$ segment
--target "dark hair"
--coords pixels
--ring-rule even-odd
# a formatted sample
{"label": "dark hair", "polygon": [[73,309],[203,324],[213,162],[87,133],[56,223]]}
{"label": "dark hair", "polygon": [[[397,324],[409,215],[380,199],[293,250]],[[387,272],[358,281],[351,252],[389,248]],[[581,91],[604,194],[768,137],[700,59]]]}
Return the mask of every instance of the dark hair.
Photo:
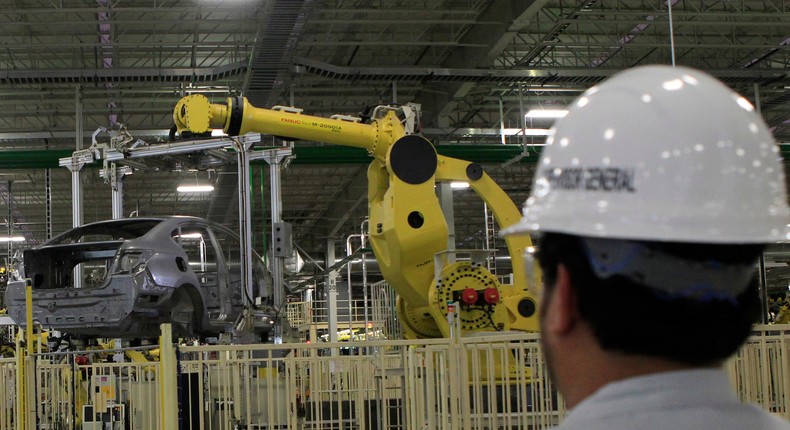
{"label": "dark hair", "polygon": [[[538,257],[543,273],[545,289],[552,289],[556,280],[558,264],[563,264],[568,270],[573,288],[577,295],[580,315],[590,324],[602,349],[625,353],[656,356],[692,365],[709,365],[725,359],[734,353],[747,338],[759,314],[759,301],[756,276],[752,280],[747,289],[733,300],[714,300],[700,301],[689,298],[668,298],[645,286],[618,275],[605,279],[599,279],[592,270],[579,237],[556,233],[547,233],[539,240]],[[725,264],[747,264],[755,261],[763,249],[762,245],[706,245],[682,243],[641,242],[647,246],[661,249],[665,253],[697,261],[715,260]]]}

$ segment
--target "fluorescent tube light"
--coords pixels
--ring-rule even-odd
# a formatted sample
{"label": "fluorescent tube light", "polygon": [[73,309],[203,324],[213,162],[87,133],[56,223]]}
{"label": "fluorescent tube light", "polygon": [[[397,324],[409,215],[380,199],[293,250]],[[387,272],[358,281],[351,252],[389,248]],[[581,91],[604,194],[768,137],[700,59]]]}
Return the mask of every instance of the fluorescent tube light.
{"label": "fluorescent tube light", "polygon": [[0,236],[0,242],[22,242],[26,239],[22,236],[14,236],[10,237],[6,236]]}
{"label": "fluorescent tube light", "polygon": [[470,185],[468,182],[454,181],[450,183],[451,188],[454,189],[466,189],[470,187]]}
{"label": "fluorescent tube light", "polygon": [[181,185],[177,187],[177,191],[183,193],[205,193],[213,191],[214,187],[210,185]]}
{"label": "fluorescent tube light", "polygon": [[532,109],[526,113],[525,118],[561,118],[567,115],[569,111],[562,109]]}
{"label": "fluorescent tube light", "polygon": [[496,134],[503,134],[507,136],[515,136],[519,135],[532,136],[547,136],[551,134],[551,129],[542,129],[528,128],[524,129],[516,128],[505,128],[497,131],[500,132]]}

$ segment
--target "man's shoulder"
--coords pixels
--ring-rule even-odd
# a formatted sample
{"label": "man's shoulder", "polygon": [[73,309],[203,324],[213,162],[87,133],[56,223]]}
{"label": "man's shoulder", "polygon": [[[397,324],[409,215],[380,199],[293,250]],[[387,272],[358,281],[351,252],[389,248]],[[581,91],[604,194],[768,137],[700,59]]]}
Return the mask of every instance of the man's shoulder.
{"label": "man's shoulder", "polygon": [[774,415],[754,405],[742,403],[731,389],[729,380],[721,369],[692,369],[680,371],[665,372],[626,379],[609,384],[588,397],[574,408],[559,428],[561,430],[583,429],[588,430],[624,428],[637,428],[641,430],[676,430],[680,428],[730,430],[754,429],[775,430],[790,430],[790,421]]}
{"label": "man's shoulder", "polygon": [[690,408],[679,405],[678,408],[640,412],[629,415],[617,414],[592,417],[588,420],[569,420],[559,425],[555,430],[608,430],[616,428],[638,428],[642,430],[675,430],[682,428],[728,430],[741,430],[746,428],[757,430],[790,430],[790,420],[781,417],[770,413],[751,405],[742,405],[728,408],[708,407],[704,408],[696,407]]}

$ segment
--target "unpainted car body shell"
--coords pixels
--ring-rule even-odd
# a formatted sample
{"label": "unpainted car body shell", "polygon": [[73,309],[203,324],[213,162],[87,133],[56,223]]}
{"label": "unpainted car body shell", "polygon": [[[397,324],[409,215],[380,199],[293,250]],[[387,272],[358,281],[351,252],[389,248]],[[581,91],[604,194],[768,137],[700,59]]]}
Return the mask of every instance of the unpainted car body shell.
{"label": "unpainted car body shell", "polygon": [[[33,286],[33,319],[45,327],[70,333],[106,337],[150,337],[158,335],[160,323],[172,322],[183,335],[213,335],[230,329],[242,311],[244,302],[241,289],[240,274],[230,270],[222,257],[218,257],[214,272],[196,273],[181,245],[174,240],[174,232],[186,227],[203,229],[211,235],[210,244],[216,244],[215,231],[236,235],[228,229],[200,218],[176,216],[173,217],[125,219],[99,222],[76,228],[59,235],[37,248],[25,251],[24,258],[26,280],[10,281],[5,296],[9,314],[20,326],[26,326],[25,286],[29,281]],[[89,260],[110,257],[114,260],[102,282],[98,286],[73,288],[70,282],[70,273],[75,264]],[[113,229],[140,225],[145,229],[144,223],[152,224],[151,228],[138,237],[111,241],[68,243],[86,232],[100,230],[116,234]],[[267,295],[266,270],[260,257],[253,253],[253,279],[258,295]],[[144,255],[144,264],[124,271],[118,268],[124,255]],[[259,329],[268,328],[264,323]]]}

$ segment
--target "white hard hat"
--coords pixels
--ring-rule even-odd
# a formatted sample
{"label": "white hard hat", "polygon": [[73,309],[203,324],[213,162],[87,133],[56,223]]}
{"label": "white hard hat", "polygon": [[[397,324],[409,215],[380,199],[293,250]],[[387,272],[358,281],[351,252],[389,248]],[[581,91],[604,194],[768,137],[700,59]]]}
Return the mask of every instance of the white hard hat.
{"label": "white hard hat", "polygon": [[784,174],[777,146],[762,119],[748,101],[709,75],[690,68],[662,66],[644,66],[621,72],[596,87],[591,88],[573,102],[566,117],[558,121],[538,164],[531,194],[525,206],[523,219],[502,234],[538,231],[606,238],[705,243],[765,243],[783,240],[790,215],[787,204]]}

